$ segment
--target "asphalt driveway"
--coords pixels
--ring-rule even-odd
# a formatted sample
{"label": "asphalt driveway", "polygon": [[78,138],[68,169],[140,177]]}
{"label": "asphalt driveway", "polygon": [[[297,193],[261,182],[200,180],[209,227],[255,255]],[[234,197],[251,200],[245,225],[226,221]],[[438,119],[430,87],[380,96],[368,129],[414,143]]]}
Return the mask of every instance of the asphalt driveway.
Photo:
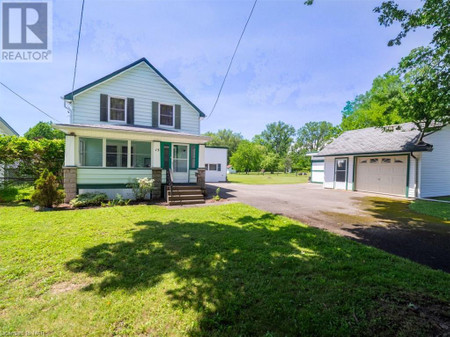
{"label": "asphalt driveway", "polygon": [[263,210],[295,219],[312,226],[320,228],[384,250],[434,268],[450,272],[450,223],[436,218],[415,213],[408,209],[408,201],[404,199],[389,197],[366,193],[323,189],[321,185],[315,184],[275,185],[251,185],[227,183],[208,184],[211,196],[217,187],[221,187],[221,197],[231,201],[239,201]]}

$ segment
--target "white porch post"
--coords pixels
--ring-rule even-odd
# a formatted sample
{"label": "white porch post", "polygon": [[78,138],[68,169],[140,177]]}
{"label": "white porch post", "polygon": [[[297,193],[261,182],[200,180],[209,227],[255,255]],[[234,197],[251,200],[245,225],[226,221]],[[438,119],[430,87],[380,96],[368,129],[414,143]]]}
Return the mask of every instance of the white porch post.
{"label": "white porch post", "polygon": [[106,167],[106,138],[103,138],[102,141],[103,141],[102,146],[102,167]]}
{"label": "white porch post", "polygon": [[205,166],[205,145],[199,145],[199,160],[198,164],[199,168],[204,168]]}
{"label": "white porch post", "polygon": [[131,168],[131,140],[128,140],[127,143],[127,167],[130,168]]}
{"label": "white porch post", "polygon": [[66,135],[65,148],[65,166],[76,166],[77,163],[76,158],[76,137],[73,135]]}
{"label": "white porch post", "polygon": [[151,143],[151,166],[156,168],[160,168],[161,166],[161,154],[160,152],[161,150],[159,141],[155,141]]}

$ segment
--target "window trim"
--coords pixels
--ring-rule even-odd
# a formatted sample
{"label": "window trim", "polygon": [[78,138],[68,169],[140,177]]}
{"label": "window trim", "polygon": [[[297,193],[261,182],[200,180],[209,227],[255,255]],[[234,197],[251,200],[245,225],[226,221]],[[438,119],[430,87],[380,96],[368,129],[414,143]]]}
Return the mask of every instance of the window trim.
{"label": "window trim", "polygon": [[[160,127],[171,128],[175,128],[175,104],[169,104],[161,102],[159,102],[158,105],[158,126]],[[173,113],[172,120],[172,125],[165,125],[167,124],[162,125],[161,122],[161,105],[170,106],[172,107],[172,115]]]}
{"label": "window trim", "polygon": [[[127,124],[127,112],[128,114],[127,107],[127,98],[122,96],[116,96],[108,95],[108,122],[112,122],[119,123]],[[124,101],[124,120],[119,120],[111,119],[111,98],[119,99],[123,99]]]}

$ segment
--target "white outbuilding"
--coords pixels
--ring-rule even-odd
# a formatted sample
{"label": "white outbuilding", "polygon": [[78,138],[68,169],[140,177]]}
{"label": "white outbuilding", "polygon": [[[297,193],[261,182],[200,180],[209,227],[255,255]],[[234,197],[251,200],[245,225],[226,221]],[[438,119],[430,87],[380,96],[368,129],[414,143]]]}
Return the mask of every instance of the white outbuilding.
{"label": "white outbuilding", "polygon": [[205,151],[205,179],[207,183],[222,182],[226,182],[227,172],[227,155],[228,149],[224,147],[218,147],[206,146]]}

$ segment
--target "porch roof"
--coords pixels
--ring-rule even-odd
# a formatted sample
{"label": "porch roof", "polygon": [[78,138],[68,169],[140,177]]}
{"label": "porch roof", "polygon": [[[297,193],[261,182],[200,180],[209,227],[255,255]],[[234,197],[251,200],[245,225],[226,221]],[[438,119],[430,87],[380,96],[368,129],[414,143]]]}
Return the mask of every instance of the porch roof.
{"label": "porch roof", "polygon": [[199,144],[203,144],[209,141],[211,137],[197,135],[181,132],[174,130],[169,130],[158,128],[138,125],[134,126],[107,124],[54,124],[55,128],[60,130],[67,134],[73,134],[88,137],[92,137],[101,136],[115,138],[126,138],[132,136],[132,138],[146,139],[155,141],[159,140],[164,141],[188,141]]}

